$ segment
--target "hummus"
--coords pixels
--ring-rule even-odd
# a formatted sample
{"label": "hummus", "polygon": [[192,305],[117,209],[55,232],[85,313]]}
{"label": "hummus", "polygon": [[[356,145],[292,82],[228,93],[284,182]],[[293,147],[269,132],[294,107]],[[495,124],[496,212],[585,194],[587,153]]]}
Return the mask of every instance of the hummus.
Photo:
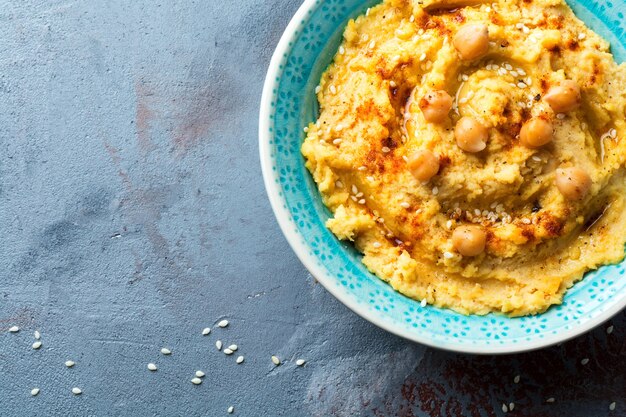
{"label": "hummus", "polygon": [[[340,47],[317,90],[320,112],[318,120],[308,126],[302,152],[324,200],[333,215],[326,225],[339,239],[352,241],[363,254],[362,260],[368,269],[402,293],[414,299],[466,313],[484,314],[495,311],[515,316],[539,313],[561,302],[564,292],[588,271],[623,258],[626,239],[625,175],[626,145],[626,65],[616,65],[607,42],[586,27],[561,0],[504,0],[494,3],[387,0],[347,24]],[[432,94],[444,94],[450,102],[443,101],[435,118],[430,115]]]}

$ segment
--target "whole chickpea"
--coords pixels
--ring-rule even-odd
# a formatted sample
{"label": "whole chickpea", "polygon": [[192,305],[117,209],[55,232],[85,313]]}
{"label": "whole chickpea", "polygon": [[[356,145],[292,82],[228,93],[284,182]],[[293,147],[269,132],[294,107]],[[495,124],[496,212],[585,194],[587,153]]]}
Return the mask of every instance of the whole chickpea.
{"label": "whole chickpea", "polygon": [[453,45],[463,60],[473,60],[483,56],[489,51],[489,34],[487,25],[480,23],[475,23],[473,24],[466,24],[460,28],[454,37],[453,41]]}
{"label": "whole chickpea", "polygon": [[470,117],[465,116],[458,120],[455,127],[454,133],[457,145],[464,151],[474,153],[479,152],[485,149],[488,136],[488,132],[484,125],[483,125],[475,119]]}
{"label": "whole chickpea", "polygon": [[426,149],[422,149],[417,151],[408,157],[408,166],[411,173],[415,178],[421,182],[426,182],[436,175],[440,166],[439,158],[432,152]]}
{"label": "whole chickpea", "polygon": [[481,226],[473,225],[468,225],[464,226],[460,226],[455,229],[452,235],[452,242],[453,246],[461,255],[471,257],[478,255],[484,251],[486,243],[486,232]]}
{"label": "whole chickpea", "polygon": [[580,168],[576,167],[569,167],[567,168],[561,168],[556,170],[555,185],[564,197],[569,200],[582,200],[590,190],[592,183],[591,178],[587,172]]}
{"label": "whole chickpea", "polygon": [[576,109],[581,104],[581,96],[580,87],[572,80],[564,80],[549,88],[549,89],[544,96],[544,101],[548,103],[553,110],[558,113],[567,112]]}
{"label": "whole chickpea", "polygon": [[525,147],[534,148],[540,147],[552,141],[553,137],[553,126],[551,122],[542,117],[533,117],[522,125],[520,132],[520,141]]}
{"label": "whole chickpea", "polygon": [[447,117],[453,103],[452,97],[444,90],[435,90],[428,93],[420,99],[419,106],[426,121],[432,123],[442,123]]}

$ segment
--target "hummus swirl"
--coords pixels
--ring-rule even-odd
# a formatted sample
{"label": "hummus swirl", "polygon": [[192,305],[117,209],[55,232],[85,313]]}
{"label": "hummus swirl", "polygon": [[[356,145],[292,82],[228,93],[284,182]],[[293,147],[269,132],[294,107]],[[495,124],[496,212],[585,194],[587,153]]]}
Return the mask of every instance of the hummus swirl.
{"label": "hummus swirl", "polygon": [[[326,225],[339,239],[351,240],[363,254],[363,263],[376,275],[407,296],[466,313],[486,314],[493,311],[516,315],[536,314],[561,301],[565,291],[587,271],[623,259],[626,239],[626,208],[624,204],[626,145],[626,65],[616,65],[606,41],[584,26],[562,0],[528,0],[454,4],[434,1],[387,0],[347,25],[341,46],[328,70],[323,75],[317,93],[320,109],[319,119],[310,125],[301,149],[323,198],[333,215]],[[467,25],[482,25],[489,38],[479,56],[465,59],[454,38]],[[457,122],[466,117],[486,128],[485,142],[475,149],[461,147]],[[464,255],[461,246],[455,244],[454,230],[472,225],[483,234],[479,254]],[[429,95],[434,91],[445,91],[452,99],[448,114],[441,122],[425,118]],[[569,82],[581,91],[574,106],[565,111],[549,99],[557,87]],[[547,122],[538,146],[528,146],[521,128],[532,119]],[[436,156],[435,170],[428,168],[416,177],[409,163],[417,151]],[[573,192],[560,186],[573,178],[565,174],[572,167],[583,173],[585,178]]]}

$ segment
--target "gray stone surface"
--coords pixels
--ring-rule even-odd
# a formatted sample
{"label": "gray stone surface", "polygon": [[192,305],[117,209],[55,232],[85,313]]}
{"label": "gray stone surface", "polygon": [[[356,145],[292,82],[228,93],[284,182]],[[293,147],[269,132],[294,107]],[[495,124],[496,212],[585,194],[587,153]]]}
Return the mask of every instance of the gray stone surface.
{"label": "gray stone surface", "polygon": [[[612,321],[614,333],[606,334],[607,324],[592,333],[559,347],[522,355],[495,357],[458,355],[424,348],[388,334],[354,315],[323,290],[299,263],[280,233],[264,192],[257,153],[257,116],[263,78],[274,46],[299,3],[295,1],[72,1],[0,0],[0,317],[0,416],[220,416],[232,405],[240,416],[501,416],[502,403],[516,402],[513,416],[626,416],[626,318],[623,312]],[[240,365],[215,349],[215,340],[238,344],[246,360]],[[40,330],[44,347],[33,351],[33,330]],[[198,368],[207,374],[200,386],[189,383]],[[271,364],[272,353],[285,362],[277,368]],[[231,323],[221,330],[214,324],[224,317]],[[166,357],[158,352],[165,345],[174,352]],[[295,367],[296,357],[308,360],[304,367]],[[71,370],[62,365],[69,358],[77,363]],[[200,331],[209,325],[214,331],[204,338]],[[148,362],[157,363],[158,372],[147,371]],[[37,398],[29,395],[33,386],[42,389]],[[75,385],[84,391],[79,397],[70,392]],[[19,334],[6,331],[15,324],[21,327]],[[520,384],[513,384],[515,374],[522,374]],[[615,412],[608,411],[610,402],[617,401]]]}

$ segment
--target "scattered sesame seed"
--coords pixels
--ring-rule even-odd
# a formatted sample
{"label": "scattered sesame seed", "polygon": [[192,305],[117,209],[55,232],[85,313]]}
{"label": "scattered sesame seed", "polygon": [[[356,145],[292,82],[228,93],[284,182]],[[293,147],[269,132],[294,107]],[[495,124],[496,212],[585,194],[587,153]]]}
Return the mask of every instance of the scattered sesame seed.
{"label": "scattered sesame seed", "polygon": [[225,348],[223,351],[223,353],[227,355],[231,355],[233,352],[234,351],[228,348]]}
{"label": "scattered sesame seed", "polygon": [[235,407],[232,406],[228,407],[227,411],[230,415],[231,414],[234,412],[234,408]]}
{"label": "scattered sesame seed", "polygon": [[331,142],[335,145],[338,145],[342,143],[342,139],[340,138],[336,138],[338,139],[335,139]]}
{"label": "scattered sesame seed", "polygon": [[315,91],[316,95],[317,94],[321,91],[321,86],[317,85],[319,86],[316,86]]}
{"label": "scattered sesame seed", "polygon": [[465,74],[463,74],[462,73],[461,78],[463,81],[467,81],[469,78],[469,76]]}
{"label": "scattered sesame seed", "polygon": [[354,185],[352,185],[351,190],[353,194],[357,194],[358,192],[358,188]]}
{"label": "scattered sesame seed", "polygon": [[379,242],[373,242],[372,246],[375,248],[379,248],[381,247],[381,243]]}
{"label": "scattered sesame seed", "polygon": [[476,216],[480,216],[481,215],[481,211],[478,209],[474,209],[474,213]]}
{"label": "scattered sesame seed", "polygon": [[75,362],[71,360],[68,360],[64,363],[66,367],[70,368],[74,366],[75,364]]}
{"label": "scattered sesame seed", "polygon": [[298,366],[302,366],[306,363],[305,360],[301,359],[297,359],[299,360],[296,360],[296,365]]}
{"label": "scattered sesame seed", "polygon": [[409,20],[411,23],[414,22],[415,18],[414,15],[411,15],[409,19]]}
{"label": "scattered sesame seed", "polygon": [[343,183],[341,181],[337,180],[335,183],[335,186],[338,188],[343,188]]}
{"label": "scattered sesame seed", "polygon": [[156,371],[157,370],[157,366],[153,363],[148,363],[147,366],[148,370],[152,371]]}
{"label": "scattered sesame seed", "polygon": [[612,128],[609,132],[609,134],[611,138],[615,138],[617,136],[617,132],[615,128]]}
{"label": "scattered sesame seed", "polygon": [[223,328],[227,327],[229,325],[229,321],[227,320],[221,320],[217,325],[219,326],[217,327]]}
{"label": "scattered sesame seed", "polygon": [[420,303],[421,307],[426,307],[427,303],[427,301],[424,297]]}
{"label": "scattered sesame seed", "polygon": [[563,113],[558,113],[556,116],[557,119],[562,120],[567,116]]}
{"label": "scattered sesame seed", "polygon": [[530,29],[527,27],[525,25],[522,29],[523,33],[527,34],[530,33]]}
{"label": "scattered sesame seed", "polygon": [[357,203],[362,205],[366,203],[366,200],[365,199],[361,199],[358,201],[359,202]]}
{"label": "scattered sesame seed", "polygon": [[396,82],[393,80],[392,79],[389,83],[390,87],[391,87],[393,88],[397,86]]}
{"label": "scattered sesame seed", "polygon": [[464,97],[460,99],[459,102],[461,104],[467,103],[468,99],[467,97]]}
{"label": "scattered sesame seed", "polygon": [[192,384],[197,385],[201,384],[202,383],[202,379],[198,378],[199,377],[195,377],[191,379]]}
{"label": "scattered sesame seed", "polygon": [[358,199],[354,196],[351,196],[351,199],[356,202],[357,200]]}
{"label": "scattered sesame seed", "polygon": [[491,6],[490,8],[489,6],[485,8],[485,12],[488,13],[492,12],[491,11]]}
{"label": "scattered sesame seed", "polygon": [[527,87],[527,85],[523,82],[518,82],[517,85],[518,88],[523,89]]}
{"label": "scattered sesame seed", "polygon": [[366,179],[371,182],[372,182],[376,179],[372,176],[366,176]]}
{"label": "scattered sesame seed", "polygon": [[231,344],[228,348],[233,351],[237,351],[238,347],[236,344]]}
{"label": "scattered sesame seed", "polygon": [[612,326],[611,324],[606,330],[607,334],[611,334],[613,332],[614,328],[613,324]]}
{"label": "scattered sesame seed", "polygon": [[335,86],[333,85],[331,85],[329,89],[331,90],[329,91],[333,94],[336,94],[337,92],[337,90]]}
{"label": "scattered sesame seed", "polygon": [[40,348],[42,346],[42,342],[41,341],[37,341],[32,344],[32,348],[36,350]]}
{"label": "scattered sesame seed", "polygon": [[382,152],[386,153],[390,152],[391,149],[389,147],[385,146],[381,148]]}
{"label": "scattered sesame seed", "polygon": [[452,227],[452,220],[448,220],[446,223],[446,228],[449,229]]}
{"label": "scattered sesame seed", "polygon": [[281,362],[278,357],[274,356],[271,356],[271,359],[274,364],[275,365],[277,366],[281,364]]}
{"label": "scattered sesame seed", "polygon": [[244,361],[244,356],[238,356],[236,360],[236,363],[239,364],[243,363]]}
{"label": "scattered sesame seed", "polygon": [[15,333],[19,331],[19,327],[17,326],[14,326],[10,327],[8,331],[12,333]]}
{"label": "scattered sesame seed", "polygon": [[510,75],[514,77],[517,77],[519,75],[518,72],[513,70],[514,71],[510,71]]}
{"label": "scattered sesame seed", "polygon": [[553,397],[551,397],[547,399],[546,402],[547,403],[553,403],[555,402],[555,398]]}
{"label": "scattered sesame seed", "polygon": [[369,49],[373,49],[375,47],[376,43],[374,40],[372,40],[369,45]]}
{"label": "scattered sesame seed", "polygon": [[439,191],[438,187],[434,186],[436,187],[433,187],[432,192],[433,195],[437,195],[439,192]]}
{"label": "scattered sesame seed", "polygon": [[401,201],[400,206],[406,209],[408,209],[410,206],[411,205],[407,202],[402,202]]}
{"label": "scattered sesame seed", "polygon": [[308,133],[309,129],[308,126],[305,126],[303,129],[304,132],[307,133]]}
{"label": "scattered sesame seed", "polygon": [[515,405],[512,401],[509,405],[509,410],[512,411],[514,410],[515,406]]}
{"label": "scattered sesame seed", "polygon": [[195,371],[195,377],[201,378],[205,376],[205,373],[203,372],[204,371],[199,370]]}
{"label": "scattered sesame seed", "polygon": [[513,66],[512,68],[511,64],[507,63],[505,63],[504,66],[507,71],[509,71],[513,70]]}
{"label": "scattered sesame seed", "polygon": [[513,380],[514,383],[517,384],[519,383],[521,378],[520,375],[516,375]]}
{"label": "scattered sesame seed", "polygon": [[34,333],[34,337],[37,341],[38,340],[41,338],[41,335],[39,331],[35,330]]}
{"label": "scattered sesame seed", "polygon": [[444,258],[449,259],[453,258],[454,256],[454,254],[450,252],[447,251],[443,252],[443,254]]}
{"label": "scattered sesame seed", "polygon": [[519,75],[524,76],[526,75],[526,72],[521,68],[517,68],[516,70]]}
{"label": "scattered sesame seed", "polygon": [[609,409],[610,411],[614,411],[616,407],[616,402],[613,402],[609,404]]}
{"label": "scattered sesame seed", "polygon": [[33,388],[30,393],[32,397],[33,396],[37,396],[39,394],[40,390],[39,388]]}
{"label": "scattered sesame seed", "polygon": [[357,169],[360,171],[364,171],[367,170],[367,167],[365,166],[361,166]]}
{"label": "scattered sesame seed", "polygon": [[426,58],[426,53],[422,53],[419,58],[419,61],[424,61]]}
{"label": "scattered sesame seed", "polygon": [[78,395],[82,394],[82,390],[80,388],[76,387],[74,387],[73,389],[72,387],[72,392],[74,395]]}
{"label": "scattered sesame seed", "polygon": [[339,53],[343,55],[345,52],[345,48],[342,46],[340,46],[339,49]]}
{"label": "scattered sesame seed", "polygon": [[528,218],[524,218],[521,220],[523,224],[531,224],[531,220]]}
{"label": "scattered sesame seed", "polygon": [[541,162],[543,160],[538,156],[534,155],[533,154],[532,159],[537,162]]}
{"label": "scattered sesame seed", "polygon": [[502,410],[505,414],[506,413],[508,412],[508,408],[506,404],[502,404]]}
{"label": "scattered sesame seed", "polygon": [[170,355],[172,353],[170,349],[163,347],[165,348],[161,348],[160,352],[164,355]]}
{"label": "scattered sesame seed", "polygon": [[586,34],[585,33],[581,33],[578,35],[578,39],[581,40],[582,40],[586,38]]}
{"label": "scattered sesame seed", "polygon": [[222,348],[222,344],[221,340],[217,340],[215,343],[216,348],[219,350],[223,349]]}
{"label": "scattered sesame seed", "polygon": [[590,358],[583,358],[581,361],[581,365],[583,365],[583,366],[588,364],[590,360],[588,359]]}

